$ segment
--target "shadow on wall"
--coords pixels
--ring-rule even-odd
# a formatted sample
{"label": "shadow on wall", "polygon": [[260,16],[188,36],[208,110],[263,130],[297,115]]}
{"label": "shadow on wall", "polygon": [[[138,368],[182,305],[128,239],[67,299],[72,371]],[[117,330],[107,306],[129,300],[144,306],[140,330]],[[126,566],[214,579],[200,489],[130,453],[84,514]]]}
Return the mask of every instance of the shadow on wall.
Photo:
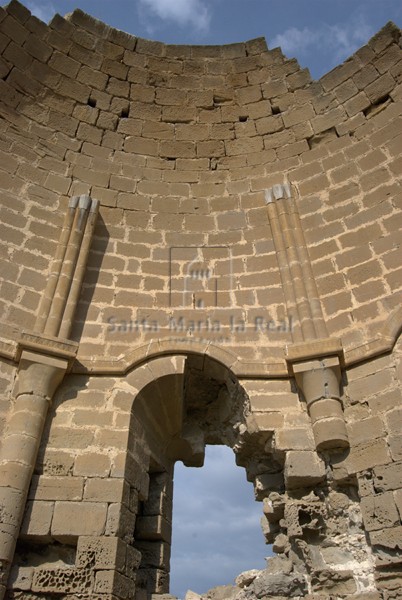
{"label": "shadow on wall", "polygon": [[82,337],[85,325],[92,320],[89,311],[94,296],[96,292],[101,293],[103,288],[112,286],[113,279],[113,275],[109,272],[102,271],[102,264],[108,247],[110,236],[108,229],[102,215],[98,213],[98,217],[90,250],[79,301],[77,306],[75,319],[71,337],[73,341],[80,342]]}

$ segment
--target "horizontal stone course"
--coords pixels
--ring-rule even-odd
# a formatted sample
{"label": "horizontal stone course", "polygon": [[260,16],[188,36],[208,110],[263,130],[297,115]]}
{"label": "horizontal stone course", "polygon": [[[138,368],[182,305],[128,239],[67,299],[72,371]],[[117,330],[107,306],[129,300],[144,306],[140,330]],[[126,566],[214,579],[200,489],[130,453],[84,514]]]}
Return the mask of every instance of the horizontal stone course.
{"label": "horizontal stone course", "polygon": [[[316,285],[330,336],[341,337],[347,362],[352,351],[371,361],[349,369],[344,378],[344,413],[351,447],[349,457],[339,457],[333,476],[350,485],[356,473],[371,472],[372,493],[364,495],[362,506],[365,527],[374,546],[394,548],[400,514],[399,479],[401,452],[396,359],[373,355],[390,351],[391,311],[396,310],[401,279],[398,240],[400,209],[399,79],[401,55],[396,29],[388,26],[369,45],[315,83],[307,71],[260,40],[220,47],[177,47],[135,38],[104,25],[78,10],[66,19],[55,17],[49,27],[34,22],[27,11],[14,2],[0,16],[1,98],[4,105],[0,183],[2,194],[0,250],[6,277],[2,283],[2,314],[12,328],[32,328],[54,255],[66,203],[72,194],[88,194],[102,202],[72,336],[80,342],[79,357],[73,368],[94,370],[99,377],[87,376],[71,394],[61,391],[41,450],[29,497],[29,514],[21,532],[28,539],[74,545],[80,536],[133,535],[138,498],[146,498],[149,482],[142,434],[131,435],[130,414],[137,391],[130,384],[122,396],[113,396],[114,379],[103,375],[107,369],[132,369],[131,360],[145,360],[142,348],[156,338],[154,333],[140,330],[139,315],[166,325],[170,316],[193,307],[169,305],[182,294],[169,295],[169,286],[180,281],[186,266],[177,260],[169,268],[169,248],[219,246],[230,250],[233,280],[229,285],[216,265],[222,307],[207,297],[204,305],[222,318],[248,319],[252,326],[262,313],[275,321],[292,312],[295,320],[293,331],[232,333],[229,342],[210,344],[209,334],[180,333],[185,353],[196,343],[194,357],[214,352],[220,357],[228,355],[247,378],[240,382],[251,402],[246,431],[263,454],[273,453],[278,471],[269,475],[278,490],[283,484],[283,469],[287,487],[320,486],[327,474],[316,452],[309,413],[289,379],[283,350],[301,334],[296,308],[288,294],[290,279],[300,292],[301,311],[306,310],[305,287]],[[274,227],[266,211],[265,189],[290,181],[315,279],[307,282],[299,273],[304,260],[299,240],[294,243],[295,228],[285,229],[282,211],[278,220],[285,235],[285,250],[276,252]],[[122,561],[119,584],[103,562],[95,578],[96,594],[116,594],[128,584]],[[130,323],[135,331],[111,334],[107,319],[111,316]],[[158,352],[173,351],[171,331],[158,331]],[[170,539],[164,523],[149,523],[144,534]],[[0,428],[18,421],[6,418],[8,403],[0,401]],[[258,497],[263,497],[264,472],[255,476]],[[162,550],[155,568],[167,567]],[[154,398],[167,392],[161,381]],[[287,280],[284,258],[292,272]]]}

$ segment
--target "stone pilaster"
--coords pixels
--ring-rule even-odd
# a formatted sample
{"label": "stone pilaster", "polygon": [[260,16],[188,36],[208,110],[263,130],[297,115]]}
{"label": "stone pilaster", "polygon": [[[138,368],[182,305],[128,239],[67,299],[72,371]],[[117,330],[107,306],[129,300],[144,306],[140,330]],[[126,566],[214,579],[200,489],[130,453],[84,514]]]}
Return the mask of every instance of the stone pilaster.
{"label": "stone pilaster", "polygon": [[[68,368],[71,351],[65,352],[60,347],[57,355],[55,351],[55,344],[53,344],[46,354],[21,347],[19,368],[15,384],[13,407],[11,411],[0,454],[1,485],[0,490],[0,512],[1,516],[0,535],[0,563],[1,567],[0,598],[2,600],[5,593],[9,571],[12,564],[15,548],[23,518],[26,500],[50,403]],[[37,347],[46,348],[46,340],[40,341],[39,336],[35,336]]]}

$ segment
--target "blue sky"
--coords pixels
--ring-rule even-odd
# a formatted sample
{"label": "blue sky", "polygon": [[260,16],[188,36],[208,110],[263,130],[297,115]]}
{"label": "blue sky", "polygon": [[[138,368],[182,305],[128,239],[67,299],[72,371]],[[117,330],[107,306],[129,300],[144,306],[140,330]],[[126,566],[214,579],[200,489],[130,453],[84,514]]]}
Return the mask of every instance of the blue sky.
{"label": "blue sky", "polygon": [[243,571],[255,568],[262,569],[266,566],[265,557],[271,554],[270,547],[265,544],[260,524],[262,513],[262,504],[255,501],[253,485],[246,480],[246,473],[244,469],[236,466],[234,453],[231,449],[221,446],[207,446],[204,468],[186,468],[180,462],[175,465],[173,530],[171,572],[171,593],[183,599],[188,588],[200,594],[215,586],[233,584],[235,577]]}
{"label": "blue sky", "polygon": [[111,25],[140,37],[178,44],[221,44],[245,41],[262,36],[266,38],[269,48],[280,46],[289,58],[297,58],[301,66],[309,68],[313,77],[318,78],[344,60],[357,49],[366,43],[371,36],[389,20],[393,20],[397,25],[402,26],[402,2],[398,0],[281,0],[186,0],[25,0],[25,5],[46,22],[57,12],[63,16],[77,7]]}
{"label": "blue sky", "polygon": [[[31,11],[44,21],[49,21],[56,12],[63,15],[79,8],[110,25],[140,37],[176,44],[224,44],[244,41],[258,37],[265,37],[269,48],[280,46],[288,58],[297,58],[301,66],[309,68],[313,77],[317,79],[347,58],[360,47],[390,19],[402,27],[402,2],[398,0],[279,0],[22,0]],[[262,506],[254,501],[252,485],[247,483],[244,470],[234,466],[234,453],[222,447],[209,447],[204,469],[186,469],[180,464],[176,465],[172,577],[171,592],[182,598],[188,588],[201,593],[216,585],[232,583],[235,576],[243,570],[265,567],[264,557],[270,552],[265,545],[259,524]]]}

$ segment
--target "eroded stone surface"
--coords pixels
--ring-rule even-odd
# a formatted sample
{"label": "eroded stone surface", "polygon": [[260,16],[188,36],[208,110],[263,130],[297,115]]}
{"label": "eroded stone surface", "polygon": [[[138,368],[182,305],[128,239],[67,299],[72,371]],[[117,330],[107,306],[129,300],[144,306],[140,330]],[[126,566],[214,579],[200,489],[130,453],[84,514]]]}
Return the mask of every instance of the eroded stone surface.
{"label": "eroded stone surface", "polygon": [[[397,600],[401,595],[401,449],[400,418],[402,365],[400,299],[400,164],[401,64],[400,29],[389,23],[350,59],[314,83],[306,70],[260,39],[221,47],[176,47],[140,39],[115,30],[78,10],[45,26],[14,0],[0,11],[1,154],[0,265],[2,271],[0,353],[0,596],[10,599],[111,600],[168,600],[174,462],[201,467],[206,443],[230,445],[262,504],[262,532],[276,553],[264,570],[240,574],[236,585],[223,585],[205,595],[209,600],[302,597],[309,599]],[[69,341],[37,330],[56,257],[64,256],[63,221],[75,196],[100,200],[100,215],[87,248],[89,261],[79,261],[83,283]],[[45,417],[55,386],[48,368],[62,360],[64,378]],[[225,251],[194,268],[194,247],[207,254],[218,247]],[[63,280],[51,306],[68,303],[69,288]],[[76,264],[77,239],[71,239],[64,265]],[[22,528],[10,580],[8,574],[21,521]],[[28,354],[35,377],[23,379]],[[192,263],[190,288],[182,285]]]}

